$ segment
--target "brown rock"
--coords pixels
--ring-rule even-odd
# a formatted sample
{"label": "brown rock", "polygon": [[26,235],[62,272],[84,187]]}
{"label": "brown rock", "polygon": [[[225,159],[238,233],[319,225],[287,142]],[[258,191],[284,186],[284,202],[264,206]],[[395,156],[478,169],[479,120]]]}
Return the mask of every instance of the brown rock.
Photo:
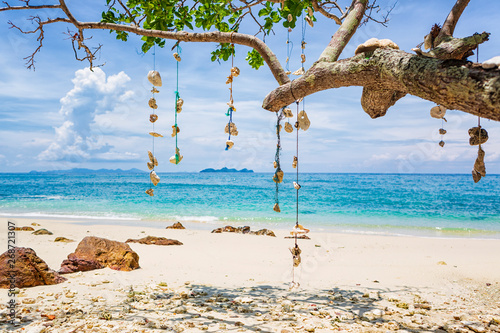
{"label": "brown rock", "polygon": [[32,233],[32,234],[37,235],[52,235],[54,234],[46,229],[39,229]]}
{"label": "brown rock", "polygon": [[250,227],[248,226],[242,226],[244,227],[240,227],[236,228],[236,233],[240,233],[245,234],[250,233]]}
{"label": "brown rock", "polygon": [[166,229],[185,229],[185,227],[179,222],[174,223],[172,226],[167,226]]}
{"label": "brown rock", "polygon": [[74,240],[63,237],[58,237],[53,241],[56,242],[64,242],[68,243],[70,242],[74,242]]}
{"label": "brown rock", "polygon": [[130,239],[126,240],[126,243],[137,243],[149,245],[183,245],[183,243],[177,240],[169,239],[162,237],[149,236],[139,239]]}
{"label": "brown rock", "polygon": [[18,231],[34,231],[34,228],[27,226],[23,226],[25,227],[16,227],[15,230]]}
{"label": "brown rock", "polygon": [[92,236],[87,236],[79,243],[75,252],[68,255],[68,259],[63,261],[61,265],[60,273],[69,273],[79,271],[83,271],[107,267],[115,270],[126,271],[130,271],[139,268],[139,255],[131,249],[129,245],[125,243]]}
{"label": "brown rock", "polygon": [[211,234],[212,233],[222,233],[223,232],[223,228],[219,228],[212,230]]}
{"label": "brown rock", "polygon": [[[65,281],[66,279],[53,270],[49,268],[47,264],[40,258],[36,255],[35,251],[29,248],[17,247],[12,250],[4,252],[0,257],[0,288],[8,288],[13,287],[22,288],[43,285],[51,285],[60,283]],[[15,263],[12,263],[11,255],[14,255]],[[11,286],[11,276],[16,278],[12,280],[13,284]]]}
{"label": "brown rock", "polygon": [[273,231],[272,231],[268,229],[260,229],[260,230],[252,232],[251,233],[251,234],[260,235],[264,235],[273,237],[277,237],[276,236]]}

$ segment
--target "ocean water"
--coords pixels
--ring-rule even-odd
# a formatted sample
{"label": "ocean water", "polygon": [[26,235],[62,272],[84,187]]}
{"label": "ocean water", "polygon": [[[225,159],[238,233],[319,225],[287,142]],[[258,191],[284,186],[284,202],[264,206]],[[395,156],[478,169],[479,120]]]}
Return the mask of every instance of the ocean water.
{"label": "ocean water", "polygon": [[[272,174],[262,173],[180,173],[160,174],[161,182],[155,189],[155,197],[150,197],[143,192],[150,187],[148,174],[0,174],[0,216],[12,218],[23,216],[27,217],[80,218],[89,219],[89,223],[141,225],[164,227],[167,221],[196,222],[199,227],[207,229],[228,224],[237,225],[248,225],[254,228],[292,228],[296,219],[296,193],[293,187],[293,175],[285,174],[284,182],[280,184],[279,198],[281,213],[274,212],[275,184],[272,180]],[[314,231],[361,232],[365,233],[492,238],[500,238],[500,175],[488,175],[477,184],[473,183],[470,175],[372,174],[310,174],[300,174],[299,222]]]}

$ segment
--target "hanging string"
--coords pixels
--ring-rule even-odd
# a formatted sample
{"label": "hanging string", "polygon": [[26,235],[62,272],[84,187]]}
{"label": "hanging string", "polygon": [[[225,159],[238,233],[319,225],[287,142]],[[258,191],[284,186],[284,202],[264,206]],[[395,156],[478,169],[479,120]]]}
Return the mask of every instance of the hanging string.
{"label": "hanging string", "polygon": [[[176,164],[178,164],[180,160],[178,145],[178,129],[177,131],[178,125],[177,121],[178,107],[178,100],[180,99],[179,88],[179,61],[176,61],[176,81],[175,102],[175,107],[174,111],[175,115],[175,125],[174,123],[176,133],[175,134],[175,156]],[[182,51],[182,48],[177,43],[176,50],[180,57],[180,55]]]}
{"label": "hanging string", "polygon": [[276,123],[277,145],[275,156],[276,169],[275,176],[274,175],[276,189],[275,194],[275,207],[277,204],[279,208],[279,185],[280,181],[276,181],[278,180],[277,173],[281,172],[280,161],[281,141],[280,134],[280,122],[284,116],[282,111],[284,110],[284,106],[280,112],[276,112],[277,119]]}
{"label": "hanging string", "polygon": [[[229,116],[228,127],[228,141],[231,140],[231,133],[232,121],[233,107],[229,105],[228,111],[225,116]],[[232,106],[234,102],[232,93],[233,91],[233,86],[232,73],[231,71],[230,89],[229,87],[230,93],[230,103]],[[231,44],[232,49],[231,62],[231,68],[235,67],[234,66],[234,44]],[[226,144],[225,150],[229,150],[230,148],[228,144]],[[234,33],[231,33],[231,41],[232,39],[232,34]]]}

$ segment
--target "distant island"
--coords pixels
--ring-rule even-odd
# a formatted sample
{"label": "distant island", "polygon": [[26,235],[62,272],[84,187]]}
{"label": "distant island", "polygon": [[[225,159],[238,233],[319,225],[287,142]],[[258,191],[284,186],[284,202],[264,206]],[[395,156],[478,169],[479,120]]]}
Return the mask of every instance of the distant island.
{"label": "distant island", "polygon": [[200,173],[215,173],[226,172],[230,172],[234,173],[235,172],[248,173],[252,173],[255,171],[247,169],[246,168],[239,170],[233,168],[231,169],[226,168],[228,167],[224,167],[220,169],[218,169],[208,168],[200,171]]}
{"label": "distant island", "polygon": [[130,170],[114,169],[100,169],[96,170],[84,168],[72,168],[74,169],[60,170],[38,171],[30,171],[29,174],[69,174],[67,173],[76,174],[97,174],[95,173],[101,174],[118,173],[122,174],[135,173],[133,174],[141,173],[145,173],[145,171],[140,170],[136,168],[128,169]]}

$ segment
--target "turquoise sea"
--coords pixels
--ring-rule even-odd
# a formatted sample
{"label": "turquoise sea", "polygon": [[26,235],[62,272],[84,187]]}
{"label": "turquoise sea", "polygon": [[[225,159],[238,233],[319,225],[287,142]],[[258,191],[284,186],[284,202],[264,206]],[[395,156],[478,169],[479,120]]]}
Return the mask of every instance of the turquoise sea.
{"label": "turquoise sea", "polygon": [[[280,186],[280,201],[281,213],[273,212],[275,184],[270,173],[182,173],[160,174],[161,182],[155,189],[155,197],[150,197],[143,192],[149,188],[149,174],[0,174],[0,216],[11,218],[21,217],[84,218],[88,223],[156,226],[160,228],[173,221],[190,222],[202,229],[207,229],[228,224],[237,225],[248,225],[254,228],[291,228],[295,222],[295,193],[292,175],[285,175],[285,180]],[[300,175],[300,223],[314,231],[331,231],[388,234],[407,234],[427,236],[500,238],[500,175],[488,175],[476,185],[469,175],[393,174],[310,174]]]}

